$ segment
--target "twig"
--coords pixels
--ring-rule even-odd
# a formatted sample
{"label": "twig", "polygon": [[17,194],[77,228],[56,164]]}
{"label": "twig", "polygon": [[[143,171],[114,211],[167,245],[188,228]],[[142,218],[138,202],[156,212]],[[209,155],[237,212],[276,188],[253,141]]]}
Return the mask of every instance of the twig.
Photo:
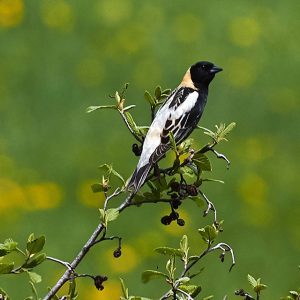
{"label": "twig", "polygon": [[215,154],[217,158],[225,160],[227,164],[227,169],[229,169],[231,161],[230,163],[230,161],[225,155],[216,151],[216,150],[212,148],[208,149],[213,152]]}
{"label": "twig", "polygon": [[118,195],[123,191],[118,187],[112,194],[108,196],[105,192],[105,196],[104,209],[105,210],[106,210],[108,202],[114,197]]}
{"label": "twig", "polygon": [[72,273],[91,248],[94,242],[97,238],[104,228],[104,226],[101,222],[94,231],[89,239],[85,244],[78,254],[75,258],[70,265],[71,269],[67,269],[60,279],[57,282],[43,299],[46,300],[50,300],[71,277]]}
{"label": "twig", "polygon": [[[75,258],[69,265],[69,267],[57,282],[43,299],[44,300],[50,300],[61,288],[71,277],[72,274],[78,265],[89,251],[91,247],[97,243],[97,239],[102,231],[105,230],[105,226],[101,223],[99,223],[97,227],[83,247]],[[118,208],[119,212],[123,211],[126,207],[130,206],[130,202],[131,200],[134,196],[134,194],[130,194],[125,200]],[[115,196],[118,194],[117,192]],[[105,234],[104,237],[105,239]]]}
{"label": "twig", "polygon": [[143,143],[143,139],[140,138],[132,129],[123,111],[122,110],[118,110],[122,118],[130,132],[134,137],[135,139],[141,143]]}
{"label": "twig", "polygon": [[217,158],[225,160],[227,164],[227,169],[229,169],[230,164],[230,160],[223,154],[216,151],[214,148],[218,143],[216,141],[212,141],[214,142],[208,144],[201,148],[198,152],[203,154],[209,151],[213,152],[216,156]]}
{"label": "twig", "polygon": [[54,258],[49,256],[47,256],[46,259],[48,259],[48,260],[56,262],[64,266],[69,270],[72,272],[74,272],[74,271],[71,265],[70,264],[70,263],[63,261],[59,259]]}
{"label": "twig", "polygon": [[218,224],[217,219],[217,213],[216,209],[214,205],[208,198],[200,189],[199,192],[205,200],[207,204],[207,208],[204,212],[204,216],[208,216],[206,215],[208,214],[210,210],[214,212],[214,224]]}
{"label": "twig", "polygon": [[210,252],[214,251],[218,249],[223,251],[222,254],[223,255],[225,255],[225,252],[230,252],[232,260],[232,264],[229,270],[230,271],[231,271],[235,264],[235,258],[233,250],[228,244],[222,242],[213,247],[208,250],[208,252]]}
{"label": "twig", "polygon": [[186,299],[190,300],[194,300],[194,298],[192,298],[189,294],[182,290],[178,288],[176,290],[189,298]]}

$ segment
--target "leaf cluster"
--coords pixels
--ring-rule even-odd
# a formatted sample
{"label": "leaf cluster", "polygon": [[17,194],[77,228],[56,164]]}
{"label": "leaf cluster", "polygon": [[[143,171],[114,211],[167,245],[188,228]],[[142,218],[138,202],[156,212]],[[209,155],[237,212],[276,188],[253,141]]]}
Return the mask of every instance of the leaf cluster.
{"label": "leaf cluster", "polygon": [[[7,239],[2,243],[0,245],[0,257],[1,261],[6,261],[0,263],[0,274],[13,274],[11,275],[27,274],[29,278],[29,282],[33,295],[26,298],[26,300],[34,299],[37,300],[39,299],[36,288],[35,289],[35,284],[42,281],[42,277],[37,273],[32,269],[34,269],[46,260],[46,254],[42,251],[44,247],[45,243],[45,236],[43,235],[36,237],[33,233],[28,236],[25,250],[23,250],[18,247],[18,243],[11,239]],[[15,253],[21,257],[22,263],[16,266],[14,261],[11,261],[10,256],[11,253]],[[9,300],[10,298],[4,290],[0,289],[0,295],[5,299]]]}

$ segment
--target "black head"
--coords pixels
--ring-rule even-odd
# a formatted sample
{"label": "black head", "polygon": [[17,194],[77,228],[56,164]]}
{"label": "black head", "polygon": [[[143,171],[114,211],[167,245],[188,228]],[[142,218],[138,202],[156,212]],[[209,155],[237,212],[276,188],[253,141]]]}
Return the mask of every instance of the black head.
{"label": "black head", "polygon": [[213,63],[205,61],[201,61],[191,66],[190,70],[191,78],[195,86],[199,88],[203,87],[207,87],[214,77],[216,73],[222,71],[222,68],[216,67]]}

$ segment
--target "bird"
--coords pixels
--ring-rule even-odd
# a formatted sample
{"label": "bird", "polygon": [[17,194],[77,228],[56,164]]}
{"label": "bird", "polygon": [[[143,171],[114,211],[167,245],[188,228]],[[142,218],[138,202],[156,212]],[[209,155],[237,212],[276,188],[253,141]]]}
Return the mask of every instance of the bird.
{"label": "bird", "polygon": [[166,99],[157,112],[150,126],[143,143],[142,150],[139,161],[136,168],[127,185],[127,190],[133,194],[137,193],[144,183],[149,173],[153,167],[165,154],[171,148],[170,137],[170,133],[172,133],[177,146],[188,137],[196,127],[202,115],[207,101],[209,85],[214,78],[215,74],[223,70],[223,69],[208,61],[199,61],[191,66],[186,72],[181,82],[178,87],[174,89]]}

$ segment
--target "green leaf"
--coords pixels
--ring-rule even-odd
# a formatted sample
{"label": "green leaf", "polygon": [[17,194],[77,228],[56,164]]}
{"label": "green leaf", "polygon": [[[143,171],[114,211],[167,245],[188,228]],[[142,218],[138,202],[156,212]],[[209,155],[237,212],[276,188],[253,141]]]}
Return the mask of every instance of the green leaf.
{"label": "green leaf", "polygon": [[160,86],[157,86],[155,90],[155,95],[156,99],[158,99],[159,100],[161,96],[162,93],[161,88]]}
{"label": "green leaf", "polygon": [[38,274],[34,272],[30,271],[27,271],[28,276],[29,274],[30,281],[32,281],[34,283],[40,283],[42,281],[42,277]]}
{"label": "green leaf", "polygon": [[233,129],[236,125],[236,124],[237,123],[233,122],[231,123],[226,127],[223,129],[222,133],[222,137],[225,138],[225,136],[229,134]]}
{"label": "green leaf", "polygon": [[145,90],[144,94],[144,98],[148,101],[151,106],[155,106],[155,101],[151,94],[146,90]]}
{"label": "green leaf", "polygon": [[0,263],[0,274],[8,274],[12,271],[14,267],[14,263],[13,262],[11,263]]}
{"label": "green leaf", "polygon": [[181,284],[180,289],[187,293],[193,298],[194,298],[201,292],[202,288],[200,286],[194,285],[182,285]]}
{"label": "green leaf", "polygon": [[116,105],[106,105],[102,106],[91,106],[86,109],[86,113],[90,113],[99,109],[117,109]]}
{"label": "green leaf", "polygon": [[227,141],[226,137],[233,128],[235,127],[236,123],[232,122],[226,127],[227,126],[223,123],[222,123],[218,126],[219,125],[215,125],[216,129],[217,129],[216,132],[212,132],[211,130],[204,128],[205,129],[204,134],[208,135],[213,138],[213,140],[217,143],[221,142],[223,140]]}
{"label": "green leaf", "polygon": [[168,270],[170,280],[173,281],[174,279],[176,267],[175,266],[175,255],[172,255],[168,261],[167,260],[166,267],[167,272]]}
{"label": "green leaf", "polygon": [[44,261],[45,261],[46,257],[46,254],[44,253],[39,253],[34,255],[26,262],[25,263],[22,267],[28,269],[34,268],[35,267],[40,264]]}
{"label": "green leaf", "polygon": [[10,300],[10,298],[6,292],[7,291],[4,291],[1,287],[0,290],[0,296],[2,296],[2,299],[5,300]]}
{"label": "green leaf", "polygon": [[195,202],[198,207],[203,207],[205,202],[200,196],[189,196],[190,199]]}
{"label": "green leaf", "polygon": [[29,254],[34,254],[40,252],[43,248],[45,244],[45,236],[43,235],[39,237],[36,238],[33,233],[28,237],[28,239],[26,247]]}
{"label": "green leaf", "polygon": [[123,279],[121,278],[119,278],[120,282],[121,282],[121,286],[123,295],[125,298],[126,299],[130,298],[129,297],[129,293],[128,289],[125,285],[125,283]]}
{"label": "green leaf", "polygon": [[216,228],[210,225],[206,225],[204,228],[198,229],[198,231],[202,237],[202,238],[206,243],[210,243],[213,242],[217,235],[218,234]]}
{"label": "green leaf", "polygon": [[196,174],[197,176],[197,171],[195,167],[194,166],[194,169],[192,165],[187,165],[185,166],[180,168],[180,173],[184,175],[184,176],[188,176],[193,178]]}
{"label": "green leaf", "polygon": [[151,280],[158,278],[167,278],[167,275],[162,272],[157,271],[153,270],[147,270],[142,273],[142,282],[145,283],[149,282]]}
{"label": "green leaf", "polygon": [[0,245],[0,257],[2,257],[16,250],[18,243],[9,238],[10,239],[6,239],[3,244],[1,242]]}
{"label": "green leaf", "polygon": [[166,90],[165,88],[162,92],[162,94],[169,95],[171,91],[171,89],[167,88]]}
{"label": "green leaf", "polygon": [[183,253],[180,249],[178,249],[167,247],[159,247],[155,249],[154,250],[154,251],[160,254],[171,256],[169,255],[175,255],[179,257],[181,257]]}
{"label": "green leaf", "polygon": [[257,282],[254,277],[252,277],[249,273],[247,276],[248,281],[253,288],[257,286],[258,283]]}
{"label": "green leaf", "polygon": [[186,276],[184,277],[182,277],[176,280],[176,283],[179,283],[180,285],[186,283],[190,281],[190,278]]}
{"label": "green leaf", "polygon": [[180,242],[180,248],[183,253],[187,253],[189,249],[188,246],[188,239],[186,235],[183,235],[183,236]]}
{"label": "green leaf", "polygon": [[194,156],[192,160],[201,171],[212,171],[211,163],[210,162],[208,158],[205,154],[197,152]]}
{"label": "green leaf", "polygon": [[259,293],[263,290],[267,288],[267,285],[260,283],[258,283],[254,288],[253,290],[257,293]]}
{"label": "green leaf", "polygon": [[105,221],[106,217],[105,219],[106,214],[104,210],[105,209],[99,209],[100,215],[100,217],[101,223],[105,223]]}
{"label": "green leaf", "polygon": [[[114,170],[112,165],[110,164],[106,164],[106,163],[101,165],[97,168],[104,170],[108,175],[109,178],[112,173],[115,177],[116,177],[121,180],[124,185],[125,183],[125,181],[123,177],[115,170]],[[95,187],[95,189],[100,191],[100,187],[98,186]],[[93,186],[92,187],[93,189]]]}
{"label": "green leaf", "polygon": [[106,216],[107,222],[110,222],[116,220],[119,215],[119,210],[116,208],[110,208],[112,209],[108,209],[106,212]]}
{"label": "green leaf", "polygon": [[187,139],[179,144],[177,147],[177,148],[181,154],[186,153],[190,150],[191,146],[192,146],[193,140],[194,139],[191,138]]}
{"label": "green leaf", "polygon": [[98,169],[102,169],[103,170],[109,174],[111,173],[112,169],[112,165],[106,164],[107,163],[103,164],[99,166],[98,165]]}
{"label": "green leaf", "polygon": [[203,300],[209,300],[213,298],[215,296],[211,295],[209,296],[208,296],[202,299]]}
{"label": "green leaf", "polygon": [[[169,188],[165,176],[160,176],[159,178],[155,178],[152,180],[151,181],[155,187],[155,190],[159,190],[157,191],[162,192],[168,189]],[[150,188],[152,189],[151,186]]]}
{"label": "green leaf", "polygon": [[91,190],[92,188],[93,193],[103,192],[104,190],[103,185],[100,183],[96,183],[91,185]]}
{"label": "green leaf", "polygon": [[124,116],[125,116],[127,123],[130,128],[136,135],[141,136],[141,133],[138,128],[132,116],[129,112],[125,111],[127,112],[124,112]]}
{"label": "green leaf", "polygon": [[125,180],[117,171],[112,168],[111,171],[111,173],[121,180],[123,184],[125,184]]}

